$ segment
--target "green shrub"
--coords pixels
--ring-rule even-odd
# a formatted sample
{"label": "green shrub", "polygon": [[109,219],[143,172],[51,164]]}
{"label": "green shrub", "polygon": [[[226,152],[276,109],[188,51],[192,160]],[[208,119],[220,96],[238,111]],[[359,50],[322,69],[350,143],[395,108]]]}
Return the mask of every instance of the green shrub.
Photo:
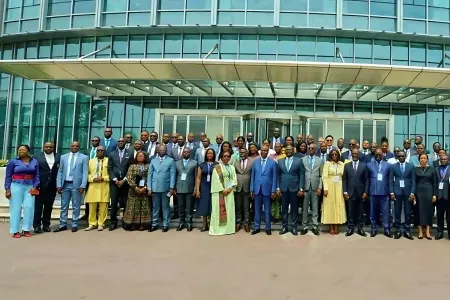
{"label": "green shrub", "polygon": [[0,167],[6,167],[7,166],[8,160],[0,160]]}

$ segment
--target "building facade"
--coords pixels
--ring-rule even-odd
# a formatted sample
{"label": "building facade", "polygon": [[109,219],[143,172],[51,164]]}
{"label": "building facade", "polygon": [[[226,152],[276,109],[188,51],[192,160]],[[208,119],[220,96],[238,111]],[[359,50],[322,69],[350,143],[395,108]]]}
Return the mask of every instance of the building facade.
{"label": "building facade", "polygon": [[112,126],[115,138],[129,132],[137,138],[142,129],[165,133],[178,132],[182,134],[206,132],[210,137],[222,132],[228,140],[253,131],[260,142],[276,127],[281,127],[283,135],[311,134],[316,137],[328,134],[349,139],[378,141],[385,135],[391,142],[391,147],[402,144],[404,138],[422,134],[428,149],[437,141],[450,148],[450,2],[446,0],[5,0],[0,2],[0,59],[0,158],[10,158],[21,143],[29,144],[34,152],[38,152],[45,141],[54,140],[60,153],[68,152],[71,140],[80,140],[82,149],[88,148],[91,136],[101,135],[105,126]]}

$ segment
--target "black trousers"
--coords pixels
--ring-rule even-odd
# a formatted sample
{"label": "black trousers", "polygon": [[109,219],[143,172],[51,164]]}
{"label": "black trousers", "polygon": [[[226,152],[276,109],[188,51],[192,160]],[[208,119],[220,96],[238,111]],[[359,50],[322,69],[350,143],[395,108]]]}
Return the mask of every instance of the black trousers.
{"label": "black trousers", "polygon": [[355,225],[359,229],[363,229],[364,222],[363,217],[363,201],[361,197],[355,197],[355,194],[353,197],[349,198],[347,202],[348,210],[348,228],[350,229],[354,229]]}
{"label": "black trousers", "polygon": [[179,214],[180,218],[180,224],[183,223],[187,223],[188,225],[192,225],[193,205],[193,198],[192,193],[178,193]]}
{"label": "black trousers", "polygon": [[115,224],[116,225],[118,221],[117,217],[117,213],[119,208],[123,208],[125,210],[128,194],[129,187],[126,183],[120,187],[119,187],[112,181],[110,181],[111,204],[111,208],[110,215],[111,224]]}
{"label": "black trousers", "polygon": [[173,210],[174,214],[179,214],[178,199],[178,195],[179,194],[175,195],[172,197],[173,201]]}
{"label": "black trousers", "polygon": [[290,209],[291,223],[292,229],[297,229],[298,209],[298,199],[297,192],[286,191],[281,193],[282,195],[282,224],[283,228],[287,228],[288,224],[288,215],[289,207],[290,205]]}
{"label": "black trousers", "polygon": [[249,224],[250,216],[250,206],[249,193],[241,192],[236,192],[235,195],[235,208],[236,224],[243,224],[247,225]]}
{"label": "black trousers", "polygon": [[46,227],[50,226],[51,216],[52,210],[56,195],[56,187],[51,187],[49,188],[44,188],[40,190],[40,195],[35,197],[35,206],[34,219],[33,224],[34,228],[40,227],[42,225]]}
{"label": "black trousers", "polygon": [[[411,204],[409,195],[396,195],[396,199],[394,202],[394,214],[395,212],[394,221],[394,226],[396,227],[397,231],[404,233],[410,233],[411,219]],[[401,220],[402,206],[404,212],[405,218],[405,222],[401,224]]]}
{"label": "black trousers", "polygon": [[447,231],[450,237],[450,200],[440,198],[442,199],[437,200],[437,225],[438,233],[443,233],[444,229],[444,216],[446,221],[447,227]]}

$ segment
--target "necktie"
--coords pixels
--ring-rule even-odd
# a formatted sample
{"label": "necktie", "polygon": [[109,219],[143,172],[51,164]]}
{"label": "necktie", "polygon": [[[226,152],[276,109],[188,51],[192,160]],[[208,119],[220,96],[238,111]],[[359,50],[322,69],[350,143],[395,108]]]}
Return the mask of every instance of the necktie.
{"label": "necktie", "polygon": [[442,179],[445,177],[446,169],[441,166],[440,168],[440,172],[441,178]]}
{"label": "necktie", "polygon": [[71,155],[72,157],[70,167],[70,171],[69,175],[72,176],[73,176],[74,169],[75,165],[75,158],[76,160],[75,154],[72,153]]}
{"label": "necktie", "polygon": [[263,159],[262,162],[262,171],[266,170],[265,169],[266,163],[266,159]]}
{"label": "necktie", "polygon": [[314,159],[311,155],[309,158],[310,168],[313,169],[314,163]]}
{"label": "necktie", "polygon": [[179,153],[178,154],[180,158],[182,154],[182,149],[183,151],[182,147],[179,147]]}
{"label": "necktie", "polygon": [[93,147],[90,154],[90,159],[93,159],[95,156],[96,148]]}
{"label": "necktie", "polygon": [[188,160],[184,160],[184,165],[185,169],[188,162]]}
{"label": "necktie", "polygon": [[130,144],[126,143],[128,144],[125,144],[125,149],[129,149]]}
{"label": "necktie", "polygon": [[121,151],[120,149],[119,152],[120,163],[122,163],[123,155],[123,150]]}
{"label": "necktie", "polygon": [[356,174],[357,168],[357,163],[355,160],[354,165],[354,170]]}
{"label": "necktie", "polygon": [[403,176],[405,169],[404,164],[399,165],[401,166],[401,171]]}
{"label": "necktie", "polygon": [[325,154],[322,154],[322,162],[325,162],[326,158],[325,160]]}
{"label": "necktie", "polygon": [[241,169],[244,170],[245,168],[245,161],[243,158],[241,161]]}
{"label": "necktie", "polygon": [[105,140],[105,147],[108,148],[110,143],[110,140]]}

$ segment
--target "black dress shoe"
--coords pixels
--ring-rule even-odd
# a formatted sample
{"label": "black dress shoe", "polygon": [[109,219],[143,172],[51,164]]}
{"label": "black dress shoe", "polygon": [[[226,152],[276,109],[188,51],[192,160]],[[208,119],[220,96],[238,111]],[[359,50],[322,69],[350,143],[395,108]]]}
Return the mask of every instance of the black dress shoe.
{"label": "black dress shoe", "polygon": [[64,227],[60,227],[52,231],[55,232],[59,232],[66,231],[67,230],[67,226],[62,226]]}
{"label": "black dress shoe", "polygon": [[391,231],[386,230],[385,232],[384,230],[384,235],[389,238],[392,238],[392,236],[390,232]]}
{"label": "black dress shoe", "polygon": [[307,228],[303,228],[300,232],[301,235],[306,235],[308,233],[308,229]]}
{"label": "black dress shoe", "polygon": [[251,234],[252,235],[254,235],[260,233],[260,229],[256,229],[252,231]]}
{"label": "black dress shoe", "polygon": [[397,231],[395,234],[394,239],[400,239],[402,235],[400,231]]}
{"label": "black dress shoe", "polygon": [[153,232],[157,230],[159,228],[156,226],[151,226],[149,230],[148,228],[148,232]]}
{"label": "black dress shoe", "polygon": [[71,230],[73,233],[77,232],[78,231],[78,227],[72,227]]}
{"label": "black dress shoe", "polygon": [[414,238],[408,233],[404,233],[404,235],[403,236],[408,239],[410,240],[414,240]]}
{"label": "black dress shoe", "polygon": [[359,233],[357,234],[363,237],[367,237],[367,235],[364,231],[363,229],[358,229],[357,233]]}
{"label": "black dress shoe", "polygon": [[279,233],[279,235],[283,235],[287,233],[288,231],[288,229],[287,228],[283,228]]}
{"label": "black dress shoe", "polygon": [[194,229],[193,228],[191,224],[188,224],[187,227],[187,231],[190,232]]}
{"label": "black dress shoe", "polygon": [[35,234],[39,234],[42,233],[41,227],[36,227],[35,229],[34,227],[34,232]]}
{"label": "black dress shoe", "polygon": [[345,236],[348,237],[353,235],[354,233],[354,229],[350,229],[346,232]]}
{"label": "black dress shoe", "polygon": [[435,240],[439,240],[443,238],[443,234],[442,233],[438,233],[435,237]]}
{"label": "black dress shoe", "polygon": [[376,231],[372,231],[370,235],[370,237],[374,237],[378,234],[377,233]]}
{"label": "black dress shoe", "polygon": [[319,230],[317,229],[319,228],[313,228],[312,231],[314,235],[319,236],[320,234]]}
{"label": "black dress shoe", "polygon": [[110,229],[109,227],[109,231],[115,231],[113,230],[117,229],[117,223],[113,224],[115,223],[111,224]]}
{"label": "black dress shoe", "polygon": [[178,213],[174,213],[171,218],[171,220],[178,219],[179,218],[179,214]]}
{"label": "black dress shoe", "polygon": [[184,223],[180,223],[177,228],[177,231],[180,231],[184,229]]}
{"label": "black dress shoe", "polygon": [[162,232],[168,232],[169,228],[167,227],[163,227]]}
{"label": "black dress shoe", "polygon": [[293,228],[292,231],[292,233],[295,237],[296,235],[297,237],[298,233],[297,229]]}
{"label": "black dress shoe", "polygon": [[271,230],[265,230],[265,231],[267,235],[271,235],[272,234]]}
{"label": "black dress shoe", "polygon": [[43,226],[43,231],[46,232],[51,232],[51,230],[49,226]]}

